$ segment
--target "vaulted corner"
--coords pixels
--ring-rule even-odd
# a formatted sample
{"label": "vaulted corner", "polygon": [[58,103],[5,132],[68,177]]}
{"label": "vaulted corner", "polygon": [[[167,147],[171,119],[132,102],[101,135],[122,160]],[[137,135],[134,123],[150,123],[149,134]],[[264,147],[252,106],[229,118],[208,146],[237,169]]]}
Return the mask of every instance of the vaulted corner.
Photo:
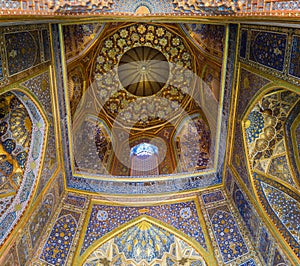
{"label": "vaulted corner", "polygon": [[8,0],[0,9],[0,266],[77,265],[193,266],[198,265],[269,266],[300,265],[300,173],[299,151],[300,147],[300,73],[299,69],[300,39],[299,21],[300,5],[297,1],[262,0],[258,1],[177,1],[170,0],[152,1],[55,1],[19,1]]}
{"label": "vaulted corner", "polygon": [[37,184],[39,179],[41,166],[44,155],[43,146],[45,142],[48,125],[41,111],[28,95],[19,90],[15,89],[4,93],[0,95],[1,113],[1,132],[1,161],[0,165],[1,173],[1,215],[0,219],[1,245],[5,242],[18,223],[20,219],[33,197],[34,193],[34,188]]}

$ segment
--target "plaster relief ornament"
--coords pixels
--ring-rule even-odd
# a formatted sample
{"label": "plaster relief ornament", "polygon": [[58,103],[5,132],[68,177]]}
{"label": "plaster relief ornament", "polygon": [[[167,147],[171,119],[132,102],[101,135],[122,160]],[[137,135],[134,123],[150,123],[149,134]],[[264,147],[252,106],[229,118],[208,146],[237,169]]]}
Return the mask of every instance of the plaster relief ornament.
{"label": "plaster relief ornament", "polygon": [[242,1],[224,0],[226,1],[214,0],[213,1],[205,0],[201,1],[197,0],[174,0],[173,3],[176,7],[175,6],[175,10],[179,10],[183,12],[185,11],[205,13],[232,13],[240,10],[243,4]]}
{"label": "plaster relief ornament", "polygon": [[63,0],[52,0],[48,2],[48,7],[50,10],[57,11],[63,11],[61,10],[70,11],[78,11],[82,9],[82,11],[93,11],[106,9],[110,9],[111,5],[113,4],[113,0],[99,0],[101,1],[95,0],[90,0],[92,1],[86,0],[65,1]]}

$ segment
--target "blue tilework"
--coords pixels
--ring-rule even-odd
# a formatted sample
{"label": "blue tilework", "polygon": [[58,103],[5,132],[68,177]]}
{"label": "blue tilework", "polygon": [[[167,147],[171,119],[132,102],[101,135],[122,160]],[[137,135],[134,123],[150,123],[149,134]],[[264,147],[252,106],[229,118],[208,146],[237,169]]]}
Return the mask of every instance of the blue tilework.
{"label": "blue tilework", "polygon": [[56,221],[48,238],[40,256],[40,259],[52,265],[58,265],[62,266],[65,265],[75,234],[76,234],[78,222],[80,215],[79,213],[64,209],[62,209],[61,213]]}
{"label": "blue tilework", "polygon": [[144,214],[159,220],[171,226],[184,233],[188,236],[196,240],[202,247],[206,248],[204,236],[197,213],[196,206],[194,201],[188,201],[174,204],[170,204],[146,207],[133,207],[113,206],[97,204],[93,206],[87,229],[85,234],[83,246],[81,250],[81,254],[94,242],[102,237],[109,232],[130,221]]}
{"label": "blue tilework", "polygon": [[[219,208],[208,210],[212,225],[213,231],[221,253],[224,262],[226,263],[231,261],[247,253],[248,253],[248,249],[241,234],[237,224],[234,218],[229,211],[225,211]],[[228,209],[226,206],[225,210]]]}
{"label": "blue tilework", "polygon": [[285,56],[287,44],[287,34],[281,34],[272,32],[256,31],[251,31],[250,55],[250,60],[258,63],[267,67],[269,67],[279,71],[283,71],[284,67]]}
{"label": "blue tilework", "polygon": [[216,191],[206,194],[204,194],[202,195],[203,201],[205,204],[209,204],[209,203],[221,201],[225,199],[223,194],[222,191],[218,190],[220,191]]}
{"label": "blue tilework", "polygon": [[69,204],[79,208],[84,208],[84,206],[86,202],[86,198],[77,196],[70,194],[69,193],[64,201],[67,204]]}
{"label": "blue tilework", "polygon": [[36,31],[26,32],[18,32],[9,34],[5,34],[5,40],[7,61],[7,65],[10,76],[11,75],[18,73],[36,65],[40,63],[40,52],[39,37],[39,33],[36,29]]}
{"label": "blue tilework", "polygon": [[239,264],[239,266],[256,266],[256,264],[254,260],[252,259],[248,260],[247,261],[242,263],[243,264]]}
{"label": "blue tilework", "polygon": [[250,204],[245,198],[243,194],[239,188],[236,184],[234,184],[233,195],[233,199],[237,207],[239,212],[243,219],[253,239],[256,240],[258,231],[257,228],[259,228],[260,223],[259,220],[256,215],[253,211]]}
{"label": "blue tilework", "polygon": [[259,250],[266,264],[267,264],[270,258],[269,254],[271,246],[271,239],[270,241],[269,236],[265,228],[262,228],[260,235],[259,244]]}
{"label": "blue tilework", "polygon": [[239,55],[240,57],[245,59],[246,57],[247,44],[248,38],[248,31],[246,30],[241,30],[240,45]]}
{"label": "blue tilework", "polygon": [[44,200],[38,211],[35,215],[29,226],[29,231],[31,242],[31,246],[34,247],[37,243],[38,238],[42,235],[44,228],[49,221],[55,202],[55,195],[50,193],[46,195]]}
{"label": "blue tilework", "polygon": [[300,78],[300,36],[293,36],[292,39],[292,45],[290,57],[289,72],[290,75]]}
{"label": "blue tilework", "polygon": [[[265,210],[281,234],[282,235],[298,257],[300,257],[300,253],[299,236],[297,236],[297,231],[299,227],[299,207],[300,197],[294,192],[286,187],[275,181],[267,178],[260,174],[254,172],[253,176],[254,178],[254,182],[259,199],[264,207]],[[274,207],[274,201],[276,201],[276,207]]]}

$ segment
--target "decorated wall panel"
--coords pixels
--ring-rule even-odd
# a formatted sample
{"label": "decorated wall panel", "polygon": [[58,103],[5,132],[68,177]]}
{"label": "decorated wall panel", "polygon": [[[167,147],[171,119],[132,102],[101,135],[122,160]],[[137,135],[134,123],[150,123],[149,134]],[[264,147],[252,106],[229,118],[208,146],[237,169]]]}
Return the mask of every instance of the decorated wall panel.
{"label": "decorated wall panel", "polygon": [[1,187],[3,198],[7,195],[9,200],[6,200],[6,206],[2,210],[2,214],[0,220],[0,242],[3,243],[19,220],[30,200],[34,192],[34,188],[38,181],[42,157],[43,159],[43,147],[45,140],[45,133],[47,130],[47,124],[44,117],[41,112],[28,96],[18,90],[11,92],[7,92],[1,95],[1,174],[2,178]]}
{"label": "decorated wall panel", "polygon": [[72,211],[66,209],[62,209],[57,219],[47,240],[40,256],[41,260],[53,265],[65,265],[74,237],[77,231],[78,223],[80,217],[80,213]]}
{"label": "decorated wall panel", "polygon": [[228,207],[224,206],[225,207],[220,207],[207,210],[209,215],[215,237],[218,243],[218,246],[220,250],[224,263],[230,262],[230,261],[235,259],[249,252],[248,248],[242,236],[238,226],[235,219],[232,215]]}
{"label": "decorated wall panel", "polygon": [[280,261],[286,265],[291,265],[290,261],[283,255],[283,252],[276,240],[272,237],[270,231],[256,210],[252,201],[241,188],[239,183],[231,173],[230,170],[228,170],[226,179],[227,185],[226,185],[228,193],[232,199],[235,206],[240,216],[249,232],[253,244],[257,247],[261,257],[265,264],[269,263],[272,265],[278,265],[270,263],[273,261]]}
{"label": "decorated wall panel", "polygon": [[115,206],[96,204],[92,205],[91,213],[80,251],[81,256],[93,243],[120,226],[125,224],[134,219],[145,215],[151,217],[171,226],[185,234],[205,249],[207,249],[207,245],[199,219],[196,204],[194,201],[189,201],[185,202],[181,202],[176,204],[169,204],[154,206],[133,207]]}
{"label": "decorated wall panel", "polygon": [[48,64],[51,58],[50,55],[50,44],[49,46],[50,36],[48,24],[42,25],[32,25],[14,26],[0,27],[0,38],[3,45],[1,48],[1,58],[0,85],[2,87],[18,79],[23,78],[38,71],[38,68],[43,67]]}
{"label": "decorated wall panel", "polygon": [[[280,203],[280,199],[284,198],[282,190],[286,191],[288,187],[293,187],[297,190],[299,185],[290,163],[289,153],[287,149],[285,138],[285,123],[288,119],[290,113],[293,109],[299,99],[299,95],[290,91],[280,88],[273,87],[266,92],[253,103],[251,109],[242,115],[242,133],[246,147],[247,160],[250,168],[254,172],[253,176],[249,174],[254,190],[268,192],[271,196],[271,189],[265,190],[265,185],[261,184],[262,180],[275,183],[279,194],[276,196],[272,196],[272,201],[266,201],[264,194],[259,194],[257,199],[262,205],[264,210],[272,220],[274,225],[280,232],[296,255],[299,256],[298,246],[299,246],[298,240],[293,237],[291,231],[300,231],[293,225],[297,219],[297,198],[291,199],[290,205],[294,201],[296,214],[294,211],[287,209],[285,214],[272,211],[274,207],[277,210],[285,207],[279,207]],[[270,256],[265,256],[271,245],[271,241],[268,233],[265,230],[260,232],[259,241],[259,249],[264,259],[265,263],[269,263]],[[244,219],[244,215],[239,204],[241,198],[233,194],[233,197]],[[296,217],[294,221],[290,220],[287,222],[288,217]],[[246,221],[248,228],[252,226]],[[239,86],[243,87],[244,83]],[[290,226],[283,226],[286,224]]]}
{"label": "decorated wall panel", "polygon": [[83,265],[89,266],[92,265],[97,265],[97,263],[112,263],[122,265],[129,263],[132,265],[141,265],[142,262],[145,265],[172,265],[189,263],[191,265],[207,265],[203,256],[192,247],[171,233],[146,220],[143,220],[128,229],[120,233],[111,240],[97,248],[87,259]]}
{"label": "decorated wall panel", "polygon": [[68,61],[72,61],[81,55],[88,49],[89,49],[101,33],[105,24],[99,23],[89,23],[85,24],[79,24],[63,25],[63,33],[65,53],[66,58]]}
{"label": "decorated wall panel", "polygon": [[250,181],[248,177],[247,162],[245,154],[242,147],[244,147],[242,133],[242,124],[241,122],[243,113],[244,113],[248,104],[257,92],[263,87],[267,85],[270,81],[262,76],[248,70],[244,68],[241,68],[240,71],[239,86],[237,98],[237,104],[235,112],[235,120],[234,128],[232,154],[230,160],[231,160],[231,164],[245,183],[249,185]]}
{"label": "decorated wall panel", "polygon": [[46,148],[46,154],[43,163],[43,167],[41,176],[36,196],[38,196],[44,188],[51,178],[57,169],[59,164],[57,157],[57,152],[56,143],[57,139],[55,126],[55,114],[54,95],[52,91],[51,85],[50,74],[48,70],[44,72],[32,77],[25,81],[20,84],[22,86],[29,90],[29,91],[35,95],[41,104],[46,114],[47,118],[49,122],[48,134]]}
{"label": "decorated wall panel", "polygon": [[[39,247],[41,240],[51,219],[55,212],[55,210],[58,206],[59,200],[61,196],[59,192],[59,184],[62,182],[57,177],[51,184],[48,191],[42,199],[38,203],[34,205],[34,208],[29,215],[23,217],[25,223],[23,227],[19,230],[14,240],[6,249],[9,249],[8,253],[4,256],[3,254],[0,259],[0,263],[5,265],[22,266],[29,262],[33,260],[34,255]],[[14,259],[10,258],[12,254]]]}
{"label": "decorated wall panel", "polygon": [[299,30],[294,28],[275,27],[259,26],[255,27],[251,26],[242,26],[240,38],[239,57],[240,61],[274,76],[292,83],[296,85],[300,84],[299,75],[299,65],[298,61],[299,53]]}

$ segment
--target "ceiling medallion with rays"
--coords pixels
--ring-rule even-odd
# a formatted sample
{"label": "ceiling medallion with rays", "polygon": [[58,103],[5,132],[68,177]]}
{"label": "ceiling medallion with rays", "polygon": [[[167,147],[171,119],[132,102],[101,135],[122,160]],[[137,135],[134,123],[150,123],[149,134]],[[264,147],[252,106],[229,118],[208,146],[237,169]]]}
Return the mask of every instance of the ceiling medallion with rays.
{"label": "ceiling medallion with rays", "polygon": [[155,94],[163,88],[167,81],[169,76],[169,65],[166,57],[158,50],[150,47],[142,46],[133,48],[124,53],[119,63],[118,69],[118,73],[120,81],[124,88],[129,92],[134,95],[139,96],[149,96]]}
{"label": "ceiling medallion with rays", "polygon": [[[159,118],[164,117],[164,122],[184,108],[190,100],[189,95],[185,92],[190,92],[193,87],[193,78],[195,65],[194,60],[183,38],[173,30],[163,26],[142,23],[138,23],[119,28],[102,40],[97,49],[95,61],[91,78],[95,85],[95,98],[100,102],[108,116],[114,119],[118,116],[121,123],[145,126],[161,123]],[[146,97],[146,96],[156,95],[158,97]]]}

